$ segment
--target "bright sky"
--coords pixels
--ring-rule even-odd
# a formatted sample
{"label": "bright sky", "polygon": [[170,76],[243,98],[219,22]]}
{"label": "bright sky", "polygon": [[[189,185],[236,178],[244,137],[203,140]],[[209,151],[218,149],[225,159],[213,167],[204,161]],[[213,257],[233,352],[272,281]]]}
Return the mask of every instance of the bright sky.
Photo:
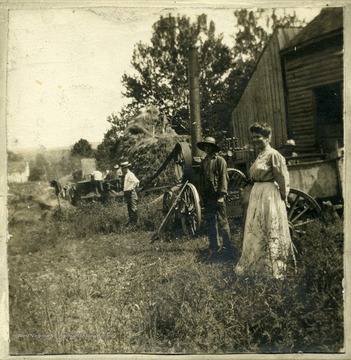
{"label": "bright sky", "polygon": [[[101,141],[110,124],[105,119],[114,112],[118,113],[124,100],[121,95],[122,89],[121,79],[124,72],[131,71],[130,62],[134,45],[139,41],[148,42],[151,36],[152,24],[159,19],[160,15],[184,13],[192,17],[196,14],[207,13],[209,20],[214,20],[217,33],[224,33],[226,42],[232,46],[230,34],[234,32],[235,22],[232,9],[163,9],[142,8],[138,9],[118,8],[93,8],[89,9],[71,9],[11,10],[9,16],[7,109],[7,143],[10,150],[31,147],[44,147],[71,146],[82,137],[90,142]],[[319,13],[317,8],[310,11],[302,10],[308,21]]]}

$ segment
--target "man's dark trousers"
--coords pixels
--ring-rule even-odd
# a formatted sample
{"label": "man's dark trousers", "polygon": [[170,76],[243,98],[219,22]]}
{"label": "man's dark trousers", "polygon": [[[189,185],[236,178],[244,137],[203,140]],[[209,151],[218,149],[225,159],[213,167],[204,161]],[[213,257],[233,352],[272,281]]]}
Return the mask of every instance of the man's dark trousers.
{"label": "man's dark trousers", "polygon": [[232,247],[230,241],[230,229],[226,213],[226,207],[225,202],[218,202],[216,198],[208,198],[205,203],[204,209],[207,226],[207,230],[209,239],[209,246],[211,250],[218,251],[219,249],[218,239],[218,235],[222,237],[223,241],[223,247],[229,251],[232,251]]}

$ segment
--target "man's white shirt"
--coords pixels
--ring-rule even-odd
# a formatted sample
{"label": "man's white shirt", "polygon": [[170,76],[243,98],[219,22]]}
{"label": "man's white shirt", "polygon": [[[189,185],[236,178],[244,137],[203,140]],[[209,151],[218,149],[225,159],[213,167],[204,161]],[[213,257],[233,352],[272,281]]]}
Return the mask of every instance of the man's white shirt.
{"label": "man's white shirt", "polygon": [[139,181],[135,175],[134,174],[134,173],[129,170],[128,171],[125,176],[124,181],[123,191],[129,191],[133,190],[137,187],[139,186]]}

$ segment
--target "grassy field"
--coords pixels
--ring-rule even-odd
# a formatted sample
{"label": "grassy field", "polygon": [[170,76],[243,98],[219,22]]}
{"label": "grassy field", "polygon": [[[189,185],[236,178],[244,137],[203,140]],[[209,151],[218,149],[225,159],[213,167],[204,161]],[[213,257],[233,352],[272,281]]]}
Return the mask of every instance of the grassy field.
{"label": "grassy field", "polygon": [[[137,229],[126,228],[126,206],[118,202],[104,206],[98,203],[75,207],[63,202],[61,213],[57,209],[57,202],[52,190],[46,184],[30,183],[9,186],[9,240],[8,251],[10,310],[10,354],[107,353],[183,353],[194,354],[209,353],[218,354],[256,352],[338,352],[343,348],[343,245],[342,220],[327,224],[319,223],[310,226],[307,233],[300,241],[297,273],[291,272],[289,277],[282,282],[251,277],[237,278],[234,273],[235,261],[218,256],[210,259],[203,253],[208,243],[205,234],[194,239],[174,238],[170,241],[150,243],[151,237],[161,220],[161,213],[148,197],[140,200],[141,223]],[[241,242],[241,229],[233,230],[233,241],[240,252]]]}

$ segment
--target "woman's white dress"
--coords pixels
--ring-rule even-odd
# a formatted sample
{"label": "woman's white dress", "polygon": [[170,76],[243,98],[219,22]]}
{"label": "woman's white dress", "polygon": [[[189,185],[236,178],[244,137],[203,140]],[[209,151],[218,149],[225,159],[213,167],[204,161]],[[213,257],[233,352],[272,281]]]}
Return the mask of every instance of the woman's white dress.
{"label": "woman's white dress", "polygon": [[293,256],[285,202],[289,189],[289,175],[284,157],[277,151],[268,145],[258,156],[256,160],[250,169],[250,176],[254,183],[250,196],[245,223],[242,255],[235,269],[237,275],[250,274],[261,274],[265,276],[276,278],[283,278],[286,270],[286,266],[289,256]]}

